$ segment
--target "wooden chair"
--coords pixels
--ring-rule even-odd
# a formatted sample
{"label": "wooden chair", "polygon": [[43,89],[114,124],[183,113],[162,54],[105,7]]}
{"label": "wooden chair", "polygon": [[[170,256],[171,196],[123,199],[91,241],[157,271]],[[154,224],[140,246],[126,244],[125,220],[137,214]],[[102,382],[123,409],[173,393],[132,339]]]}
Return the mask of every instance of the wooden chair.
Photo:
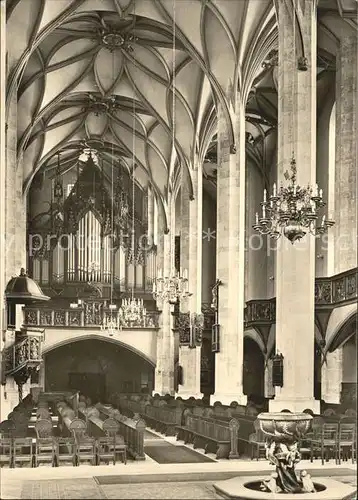
{"label": "wooden chair", "polygon": [[107,418],[103,423],[103,430],[108,438],[109,440],[109,449],[113,452],[115,457],[115,462],[118,455],[120,456],[125,465],[127,461],[127,457],[126,455],[127,451],[127,447],[125,444],[123,437],[118,434],[119,430],[119,422],[112,418]]}
{"label": "wooden chair", "polygon": [[41,419],[37,420],[34,427],[35,427],[35,431],[38,439],[43,439],[52,437],[53,433],[53,428],[52,421],[49,419]]}
{"label": "wooden chair", "polygon": [[105,437],[97,438],[96,443],[96,461],[97,465],[100,465],[102,460],[103,461],[108,464],[111,460],[115,466],[116,462],[116,452],[113,446],[113,439],[107,436]]}
{"label": "wooden chair", "polygon": [[13,439],[11,438],[0,438],[0,467],[4,467],[2,466],[7,465],[10,467],[14,466],[13,465]]}
{"label": "wooden chair", "polygon": [[339,427],[338,444],[338,463],[341,464],[341,456],[343,456],[343,460],[348,460],[349,450],[351,455],[352,463],[354,463],[355,457],[356,432],[356,427],[355,423],[341,423]]}
{"label": "wooden chair", "polygon": [[56,448],[56,444],[55,439],[53,435],[53,430],[52,421],[48,419],[41,419],[36,422],[35,426],[35,430],[37,437],[35,449],[35,468],[42,462],[46,463],[50,462],[52,466],[55,466]]}
{"label": "wooden chair", "polygon": [[346,410],[344,415],[347,417],[357,417],[357,413],[356,410],[352,409],[348,409]]}
{"label": "wooden chair", "polygon": [[0,433],[2,437],[7,438],[11,438],[15,437],[16,431],[16,426],[13,420],[4,420],[0,425]]}
{"label": "wooden chair", "polygon": [[72,420],[70,426],[70,430],[74,436],[76,447],[76,465],[80,465],[80,462],[89,461],[95,466],[96,460],[96,446],[95,439],[89,436],[88,437],[86,424],[82,419],[76,418]]}
{"label": "wooden chair", "polygon": [[35,468],[41,463],[51,463],[52,467],[56,466],[56,448],[57,444],[55,439],[53,436],[48,438],[36,438],[34,464]]}
{"label": "wooden chair", "polygon": [[59,466],[61,462],[71,462],[74,467],[76,464],[76,445],[74,437],[60,437],[55,439],[55,466]]}
{"label": "wooden chair", "polygon": [[87,462],[89,461],[92,465],[96,465],[97,458],[96,447],[96,440],[88,435],[79,435],[75,435],[76,451],[76,465],[80,465],[83,462]]}
{"label": "wooden chair", "polygon": [[318,454],[322,455],[321,456],[322,465],[324,465],[325,457],[328,461],[331,453],[334,453],[336,465],[338,462],[338,423],[324,423],[322,427],[320,433],[317,427],[316,433],[310,440],[310,453],[311,463],[313,460],[313,456]]}
{"label": "wooden chair", "polygon": [[17,464],[27,464],[32,467],[34,462],[33,447],[33,442],[32,438],[15,438],[13,441],[13,463],[15,468]]}
{"label": "wooden chair", "polygon": [[11,418],[11,419],[14,424],[16,429],[14,432],[14,436],[17,437],[25,438],[27,435],[28,426],[29,420],[30,417],[25,413],[19,412],[15,412]]}
{"label": "wooden chair", "polygon": [[258,420],[257,419],[254,423],[255,433],[251,434],[249,437],[249,442],[251,446],[251,459],[252,461],[255,457],[257,461],[258,461],[260,457],[260,452],[266,452],[265,441],[266,441],[263,433],[260,427]]}
{"label": "wooden chair", "polygon": [[331,416],[336,416],[336,412],[331,408],[327,408],[329,409],[324,410],[323,415],[324,416],[333,417]]}

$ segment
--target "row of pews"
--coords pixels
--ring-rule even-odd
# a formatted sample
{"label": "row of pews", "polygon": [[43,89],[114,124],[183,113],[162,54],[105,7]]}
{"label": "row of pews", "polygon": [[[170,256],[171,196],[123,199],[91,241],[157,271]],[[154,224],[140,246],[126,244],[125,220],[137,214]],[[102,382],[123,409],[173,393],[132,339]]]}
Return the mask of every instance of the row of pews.
{"label": "row of pews", "polygon": [[[143,395],[130,395],[120,394],[111,396],[113,403],[120,408],[121,413],[134,418],[142,418],[148,427],[166,435],[177,436],[177,440],[192,444],[194,448],[204,449],[205,453],[211,452],[216,454],[216,458],[238,458],[243,455],[247,455],[257,459],[265,452],[265,438],[260,428],[257,416],[261,411],[253,406],[241,406],[234,402],[229,406],[224,406],[219,402],[211,406],[205,406],[202,400],[184,400],[177,398]],[[331,410],[326,412],[321,416],[314,416],[314,423],[318,418],[328,423],[343,421],[347,424],[347,418],[356,418],[355,410],[347,410],[344,415],[337,415]]]}
{"label": "row of pews", "polygon": [[96,465],[103,463],[115,463],[120,459],[123,463],[127,463],[127,452],[136,460],[145,460],[144,447],[144,436],[145,424],[143,420],[135,420],[123,415],[117,410],[101,405],[87,407],[87,403],[74,404],[74,398],[71,396],[52,402],[41,399],[35,404],[29,397],[16,407],[6,420],[0,424],[0,465],[10,467],[23,466],[38,467],[42,462],[56,467],[66,463],[75,466],[85,463]]}
{"label": "row of pews", "polygon": [[252,436],[255,432],[255,423],[258,412],[254,408],[246,407],[234,403],[229,408],[217,403],[212,407],[204,406],[202,401],[184,401],[179,398],[175,399],[135,395],[129,396],[119,394],[115,401],[122,413],[135,418],[141,417],[149,427],[166,435],[177,436],[177,440],[192,444],[194,448],[202,448],[206,453],[210,452],[215,453],[216,458],[237,458],[246,452],[249,445],[252,441]]}

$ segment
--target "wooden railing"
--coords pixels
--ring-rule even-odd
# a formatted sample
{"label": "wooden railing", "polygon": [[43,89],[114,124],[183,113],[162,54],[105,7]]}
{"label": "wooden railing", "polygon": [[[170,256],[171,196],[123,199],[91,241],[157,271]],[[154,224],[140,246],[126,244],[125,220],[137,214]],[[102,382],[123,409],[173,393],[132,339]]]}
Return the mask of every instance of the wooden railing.
{"label": "wooden railing", "polygon": [[317,278],[315,282],[315,306],[330,305],[334,306],[348,303],[356,302],[358,297],[357,289],[357,280],[358,268],[354,268],[328,278]]}
{"label": "wooden railing", "polygon": [[78,307],[74,309],[70,308],[26,307],[24,310],[24,326],[33,326],[47,328],[51,327],[60,328],[72,328],[77,327],[81,328],[94,327],[100,327],[103,323],[104,319],[111,317],[114,321],[118,322],[119,327],[125,329],[147,329],[158,328],[158,313],[154,311],[148,311],[145,317],[139,321],[129,322],[120,317],[118,311],[112,311],[102,308],[90,309]]}
{"label": "wooden railing", "polygon": [[[316,278],[315,283],[315,308],[319,309],[323,307],[335,308],[335,307],[356,302],[358,298],[357,275],[357,267],[345,272],[329,277]],[[275,323],[276,319],[276,297],[269,299],[256,299],[248,301],[244,311],[244,316],[245,326],[258,325],[269,325]]]}

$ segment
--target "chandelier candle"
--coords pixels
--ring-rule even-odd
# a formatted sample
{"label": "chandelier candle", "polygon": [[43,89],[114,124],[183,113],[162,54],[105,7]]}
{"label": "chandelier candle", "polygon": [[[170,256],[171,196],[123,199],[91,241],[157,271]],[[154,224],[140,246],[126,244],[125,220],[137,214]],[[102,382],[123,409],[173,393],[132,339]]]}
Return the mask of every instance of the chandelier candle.
{"label": "chandelier candle", "polygon": [[295,158],[292,157],[290,165],[291,174],[286,171],[285,177],[289,182],[286,188],[281,185],[279,191],[274,183],[272,192],[267,201],[267,190],[264,188],[262,207],[262,218],[256,212],[255,221],[253,228],[261,234],[266,235],[274,239],[278,239],[283,234],[293,244],[296,240],[300,240],[307,232],[315,236],[322,234],[327,232],[328,228],[334,225],[334,221],[330,220],[324,214],[321,220],[321,225],[317,224],[318,220],[317,211],[326,205],[323,199],[323,190],[316,185],[313,189],[309,184],[306,188],[297,184],[297,170]]}

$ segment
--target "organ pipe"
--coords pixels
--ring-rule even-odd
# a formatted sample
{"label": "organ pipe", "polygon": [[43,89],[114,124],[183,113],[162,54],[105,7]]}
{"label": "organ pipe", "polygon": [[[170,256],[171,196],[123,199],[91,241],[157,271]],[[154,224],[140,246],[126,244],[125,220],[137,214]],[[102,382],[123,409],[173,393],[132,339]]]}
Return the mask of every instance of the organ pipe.
{"label": "organ pipe", "polygon": [[68,239],[68,252],[67,250],[68,258],[68,278],[71,282],[75,280],[75,250],[76,252],[75,243],[75,237],[73,234],[69,234]]}
{"label": "organ pipe", "polygon": [[82,273],[87,275],[85,277],[84,274],[82,280],[88,281],[87,271],[88,265],[88,212],[83,219],[83,235],[82,233],[83,244],[82,249],[83,247],[83,261],[84,273]]}
{"label": "organ pipe", "polygon": [[154,220],[155,216],[154,211],[154,196],[153,191],[151,186],[148,186],[148,206],[147,210],[148,216],[148,242],[149,244],[153,244],[154,232]]}
{"label": "organ pipe", "polygon": [[[122,244],[113,255],[113,243],[111,235],[101,236],[101,224],[92,211],[88,211],[79,222],[77,233],[68,235],[67,266],[67,280],[72,281],[78,280],[82,282],[93,281],[111,284],[112,274],[115,281],[120,283],[122,290],[132,286],[143,288],[147,282],[151,282],[155,275],[155,252],[148,252],[145,257],[145,265],[128,262]],[[63,253],[57,246],[53,254],[53,266],[54,274],[59,275],[64,273],[63,260]],[[153,195],[152,200],[155,208],[155,199]],[[151,225],[155,232],[153,219]],[[151,210],[152,215],[155,210]]]}

